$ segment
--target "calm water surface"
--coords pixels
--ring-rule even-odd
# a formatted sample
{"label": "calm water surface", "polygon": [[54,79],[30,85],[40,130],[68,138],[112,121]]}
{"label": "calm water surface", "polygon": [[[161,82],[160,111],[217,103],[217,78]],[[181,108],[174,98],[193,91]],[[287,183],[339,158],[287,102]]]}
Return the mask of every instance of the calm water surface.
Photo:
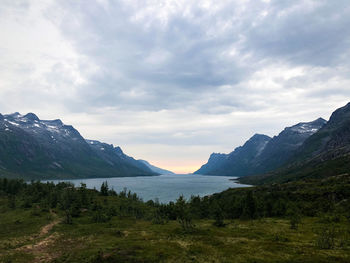
{"label": "calm water surface", "polygon": [[[126,188],[132,192],[135,193],[145,201],[158,199],[161,203],[166,203],[170,201],[174,201],[181,195],[188,199],[193,195],[205,196],[225,190],[229,188],[244,187],[249,187],[246,185],[238,184],[231,180],[235,177],[217,176],[193,175],[165,175],[146,177],[123,177],[107,178],[85,179],[63,180],[71,182],[78,187],[81,182],[86,184],[88,188],[95,188],[99,190],[101,185],[104,181],[108,181],[108,186],[119,192]],[[54,180],[53,180],[55,182],[59,182]]]}

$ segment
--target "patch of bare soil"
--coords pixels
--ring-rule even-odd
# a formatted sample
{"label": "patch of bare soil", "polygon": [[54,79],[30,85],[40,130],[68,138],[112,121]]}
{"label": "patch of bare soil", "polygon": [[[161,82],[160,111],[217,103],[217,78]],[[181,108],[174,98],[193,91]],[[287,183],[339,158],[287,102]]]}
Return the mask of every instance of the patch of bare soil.
{"label": "patch of bare soil", "polygon": [[32,244],[28,245],[18,248],[18,250],[28,253],[29,253],[33,254],[35,258],[33,262],[49,262],[53,260],[53,259],[57,257],[58,256],[51,253],[50,253],[48,249],[57,239],[59,235],[55,232],[56,233],[49,234],[49,233],[54,226],[61,222],[61,219],[57,219],[52,222],[42,227],[38,235],[37,234],[37,238],[32,238],[37,240]]}

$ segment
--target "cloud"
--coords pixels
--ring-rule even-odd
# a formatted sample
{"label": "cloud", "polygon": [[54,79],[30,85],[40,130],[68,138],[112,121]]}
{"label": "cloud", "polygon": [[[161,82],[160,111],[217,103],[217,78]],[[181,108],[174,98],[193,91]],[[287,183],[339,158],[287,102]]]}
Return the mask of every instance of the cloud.
{"label": "cloud", "polygon": [[221,1],[169,0],[128,1],[124,0],[77,1],[53,1],[38,2],[24,1],[4,1],[0,8],[0,98],[1,112],[20,111],[33,111],[45,118],[62,118],[65,122],[74,124],[86,137],[94,138],[121,145],[131,154],[157,163],[157,158],[166,164],[192,159],[191,167],[202,164],[211,151],[230,151],[256,132],[274,135],[285,126],[314,119],[320,116],[327,118],[333,110],[349,101],[350,51],[350,6],[347,0],[331,1],[314,1],[310,0],[288,1],[225,0]]}
{"label": "cloud", "polygon": [[344,52],[349,54],[349,40],[350,28],[348,27],[349,21],[348,17],[350,10],[348,1],[309,1],[274,1],[267,9],[267,16],[261,19],[260,23],[251,27],[247,35],[248,40],[245,49],[254,50],[255,54],[261,57],[270,57],[283,59],[294,65],[326,66],[327,67],[345,62],[343,59]]}

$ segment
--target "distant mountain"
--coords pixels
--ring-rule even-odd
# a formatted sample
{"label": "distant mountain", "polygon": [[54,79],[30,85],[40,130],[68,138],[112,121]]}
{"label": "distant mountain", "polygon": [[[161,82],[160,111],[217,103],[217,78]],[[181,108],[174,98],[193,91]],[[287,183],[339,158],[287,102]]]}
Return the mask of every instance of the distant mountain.
{"label": "distant mountain", "polygon": [[104,160],[111,165],[117,166],[123,164],[127,164],[131,166],[136,167],[143,171],[152,172],[152,169],[151,169],[146,165],[125,154],[119,146],[115,147],[111,144],[109,144],[101,142],[94,140],[86,140],[86,141],[89,145],[96,153],[100,157]]}
{"label": "distant mountain", "polygon": [[209,158],[208,162],[206,164],[202,165],[200,169],[194,172],[194,174],[204,174],[209,175],[214,173],[223,167],[229,156],[229,154],[217,153],[212,153]]}
{"label": "distant mountain", "polygon": [[256,134],[251,138],[242,146],[237,148],[230,154],[212,154],[207,164],[203,165],[199,170],[194,173],[199,174],[236,176],[239,177],[263,173],[273,170],[281,166],[287,162],[292,155],[296,152],[306,139],[316,132],[325,125],[326,121],[321,118],[314,121],[299,123],[293,126],[285,128],[278,136],[274,136],[272,139],[265,135]]}
{"label": "distant mountain", "polygon": [[44,179],[77,178],[100,177],[125,176],[150,175],[156,175],[150,169],[122,153],[121,148],[117,149],[110,145],[99,143],[100,148],[96,145],[86,142],[79,132],[70,125],[66,125],[60,120],[41,120],[33,113],[22,115],[17,112],[13,114],[0,115],[0,175],[12,177],[20,177],[28,179]]}
{"label": "distant mountain", "polygon": [[155,166],[144,160],[137,160],[140,162],[144,165],[145,165],[154,172],[160,174],[176,174],[172,172],[171,171],[160,168]]}
{"label": "distant mountain", "polygon": [[202,166],[195,174],[218,175],[227,175],[242,176],[251,173],[250,165],[263,151],[267,144],[271,139],[271,138],[265,135],[256,134],[248,140],[243,146],[237,147],[234,151],[229,154],[217,154],[215,153],[210,156],[208,163]]}
{"label": "distant mountain", "polygon": [[279,169],[272,172],[259,176],[253,176],[242,180],[246,182],[257,184],[272,182],[283,182],[301,179],[304,178],[326,177],[346,173],[350,173],[350,103],[345,106],[336,110],[331,116],[329,121],[320,129],[306,140],[288,161],[286,165]]}

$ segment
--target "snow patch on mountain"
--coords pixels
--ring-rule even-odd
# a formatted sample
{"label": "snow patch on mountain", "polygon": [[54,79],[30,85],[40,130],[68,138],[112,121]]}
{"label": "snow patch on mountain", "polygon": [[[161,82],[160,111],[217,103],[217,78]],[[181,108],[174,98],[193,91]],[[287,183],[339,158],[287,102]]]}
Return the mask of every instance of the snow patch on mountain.
{"label": "snow patch on mountain", "polygon": [[304,133],[313,134],[315,133],[322,127],[327,123],[327,121],[321,118],[311,122],[302,122],[291,127],[286,128],[286,130],[290,130],[294,132],[302,134]]}
{"label": "snow patch on mountain", "polygon": [[266,145],[267,145],[269,141],[264,141],[258,146],[257,151],[256,157],[258,157],[260,154],[261,156],[261,154],[266,147]]}

